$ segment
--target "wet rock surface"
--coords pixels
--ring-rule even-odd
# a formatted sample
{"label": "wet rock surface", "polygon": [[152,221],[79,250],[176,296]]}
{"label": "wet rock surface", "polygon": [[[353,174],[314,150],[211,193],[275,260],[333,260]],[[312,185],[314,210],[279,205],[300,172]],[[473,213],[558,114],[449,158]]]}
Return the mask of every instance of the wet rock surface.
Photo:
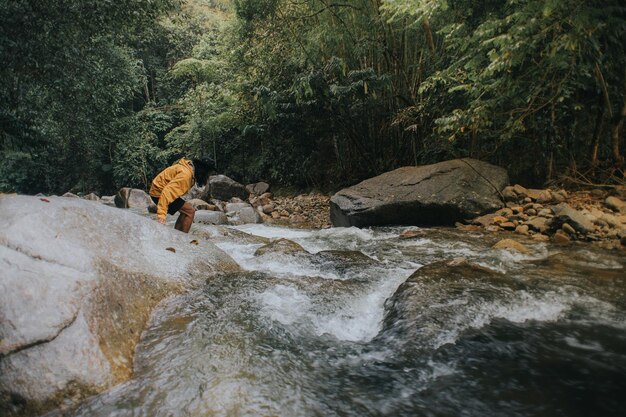
{"label": "wet rock surface", "polygon": [[129,378],[132,373],[134,349],[154,307],[167,296],[199,283],[221,271],[238,270],[238,266],[229,256],[209,242],[191,244],[189,236],[161,226],[137,215],[80,199],[26,197],[13,195],[1,195],[0,205],[3,215],[0,221],[0,264],[3,270],[0,280],[0,376],[0,409],[4,415],[37,414],[67,402],[71,403],[108,388]]}

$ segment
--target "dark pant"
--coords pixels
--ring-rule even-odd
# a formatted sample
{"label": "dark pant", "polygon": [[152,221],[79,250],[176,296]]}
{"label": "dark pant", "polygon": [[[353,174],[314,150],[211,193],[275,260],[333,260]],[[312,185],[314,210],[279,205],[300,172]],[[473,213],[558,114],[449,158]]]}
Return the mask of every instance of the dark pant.
{"label": "dark pant", "polygon": [[[169,204],[167,212],[171,215],[175,214],[181,209],[185,202],[186,201],[180,198],[176,198],[173,202]],[[158,205],[159,199],[158,197],[151,196],[152,199],[154,203]]]}

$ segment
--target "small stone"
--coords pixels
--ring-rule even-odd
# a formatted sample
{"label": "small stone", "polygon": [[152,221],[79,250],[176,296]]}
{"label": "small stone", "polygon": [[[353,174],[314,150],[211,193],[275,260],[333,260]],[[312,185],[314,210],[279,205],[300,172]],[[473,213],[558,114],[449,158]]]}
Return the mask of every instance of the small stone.
{"label": "small stone", "polygon": [[532,240],[541,242],[545,242],[550,240],[549,236],[539,233],[540,234],[536,234],[531,237]]}
{"label": "small stone", "polygon": [[[262,212],[266,214],[271,214],[274,210],[275,206],[274,205],[270,203],[262,206]],[[261,207],[260,205],[259,207]]]}
{"label": "small stone", "polygon": [[607,228],[609,225],[605,220],[601,219],[598,219],[593,223],[602,228]]}
{"label": "small stone", "polygon": [[405,230],[407,231],[403,231],[400,235],[400,238],[405,239],[407,239],[419,237],[424,235],[424,232],[420,230]]}
{"label": "small stone", "polygon": [[570,242],[571,240],[569,236],[564,232],[562,230],[558,230],[554,235],[552,239],[555,243],[560,244],[565,244]]}
{"label": "small stone", "polygon": [[553,193],[560,196],[564,199],[562,200],[564,200],[568,198],[568,194],[566,190],[561,189],[556,191]]}
{"label": "small stone", "polygon": [[524,213],[519,213],[521,214],[516,214],[509,217],[509,221],[517,222],[521,221],[525,221],[529,219],[529,216]]}
{"label": "small stone", "polygon": [[507,222],[508,220],[506,217],[502,216],[496,216],[492,219],[492,223],[495,224],[499,224]]}
{"label": "small stone", "polygon": [[531,252],[527,247],[520,243],[512,239],[503,239],[494,245],[492,248],[495,249],[515,251],[526,254]]}
{"label": "small stone", "polygon": [[302,252],[306,252],[304,248],[296,242],[283,238],[279,238],[259,248],[255,251],[254,256],[261,256],[269,253],[288,254],[298,253]]}
{"label": "small stone", "polygon": [[489,214],[478,217],[472,220],[472,224],[477,225],[484,227],[486,227],[492,224],[493,224],[493,220],[496,216],[496,214],[491,213],[493,214]]}
{"label": "small stone", "polygon": [[518,197],[517,195],[511,186],[508,186],[504,188],[502,192],[502,196],[504,197],[505,201],[509,201],[512,202],[517,201]]}
{"label": "small stone", "polygon": [[523,207],[518,205],[511,208],[511,209],[515,215],[516,214],[523,213],[524,210]]}
{"label": "small stone", "polygon": [[498,225],[502,228],[506,230],[515,230],[516,226],[517,225],[513,222],[505,222]]}
{"label": "small stone", "polygon": [[468,262],[466,258],[462,257],[457,257],[448,262],[448,265],[451,266],[459,266],[463,265],[468,264]]}
{"label": "small stone", "polygon": [[592,189],[590,193],[592,197],[599,199],[605,198],[604,197],[606,193],[603,190],[599,189]]}
{"label": "small stone", "polygon": [[542,217],[536,217],[529,219],[526,223],[529,227],[532,230],[542,233],[547,231],[551,223],[549,219]]}
{"label": "small stone", "polygon": [[93,201],[99,201],[100,199],[95,193],[91,193],[89,194],[88,194],[81,198],[88,200]]}
{"label": "small stone", "polygon": [[575,236],[576,235],[576,231],[572,226],[567,223],[564,223],[562,226],[562,230],[566,233],[571,236]]}
{"label": "small stone", "polygon": [[500,216],[507,217],[513,214],[513,211],[509,208],[503,208],[499,210],[494,213],[498,216]]}
{"label": "small stone", "polygon": [[484,229],[490,232],[497,232],[501,230],[501,228],[499,226],[495,225],[492,225],[488,226]]}
{"label": "small stone", "polygon": [[477,232],[482,230],[482,227],[478,225],[473,224],[467,225],[462,224],[458,224],[457,226],[456,224],[456,228],[463,231],[472,232]]}
{"label": "small stone", "polygon": [[528,235],[529,233],[529,226],[527,225],[520,225],[516,227],[515,231],[516,233],[524,235]]}
{"label": "small stone", "polygon": [[527,197],[523,199],[522,202],[525,203],[531,203],[533,200],[529,197]]}
{"label": "small stone", "polygon": [[609,196],[605,201],[605,205],[616,212],[622,213],[626,213],[626,202],[625,202],[618,198],[613,196]]}
{"label": "small stone", "polygon": [[536,216],[538,211],[533,208],[528,208],[530,209],[525,210],[525,214],[527,214],[529,216]]}
{"label": "small stone", "polygon": [[518,184],[517,184],[513,186],[513,190],[518,196],[519,197],[526,197],[528,194],[528,190],[524,187]]}
{"label": "small stone", "polygon": [[297,224],[301,224],[306,222],[306,219],[300,214],[296,213],[290,216],[290,222]]}
{"label": "small stone", "polygon": [[539,210],[539,212],[537,214],[538,216],[546,218],[550,218],[553,217],[553,213],[552,209],[548,208],[546,208]]}

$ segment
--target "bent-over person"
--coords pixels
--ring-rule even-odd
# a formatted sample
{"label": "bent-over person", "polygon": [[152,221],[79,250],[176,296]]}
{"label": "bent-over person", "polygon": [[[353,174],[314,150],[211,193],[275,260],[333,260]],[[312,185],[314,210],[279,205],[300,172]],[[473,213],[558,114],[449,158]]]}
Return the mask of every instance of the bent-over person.
{"label": "bent-over person", "polygon": [[209,158],[195,159],[188,159],[182,158],[176,163],[160,172],[154,179],[149,192],[150,196],[157,206],[157,221],[162,224],[165,224],[167,214],[173,215],[177,212],[180,213],[174,228],[186,233],[190,230],[195,214],[195,210],[191,204],[180,198],[189,191],[196,182],[200,187],[206,183],[209,172],[213,167],[213,163]]}

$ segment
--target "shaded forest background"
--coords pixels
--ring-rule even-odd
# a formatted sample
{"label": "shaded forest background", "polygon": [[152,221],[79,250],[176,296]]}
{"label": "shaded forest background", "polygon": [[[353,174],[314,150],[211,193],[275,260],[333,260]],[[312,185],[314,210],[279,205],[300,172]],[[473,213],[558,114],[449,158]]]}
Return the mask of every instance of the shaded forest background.
{"label": "shaded forest background", "polygon": [[265,180],[276,185],[333,190],[400,166],[430,163],[467,155],[506,167],[515,181],[530,185],[559,181],[616,183],[624,181],[624,121],[626,114],[626,7],[622,0],[457,0],[14,0],[0,3],[0,190],[25,193],[69,191],[110,193],[121,186],[146,187],[154,174],[181,156],[212,155],[219,171],[243,183]]}

